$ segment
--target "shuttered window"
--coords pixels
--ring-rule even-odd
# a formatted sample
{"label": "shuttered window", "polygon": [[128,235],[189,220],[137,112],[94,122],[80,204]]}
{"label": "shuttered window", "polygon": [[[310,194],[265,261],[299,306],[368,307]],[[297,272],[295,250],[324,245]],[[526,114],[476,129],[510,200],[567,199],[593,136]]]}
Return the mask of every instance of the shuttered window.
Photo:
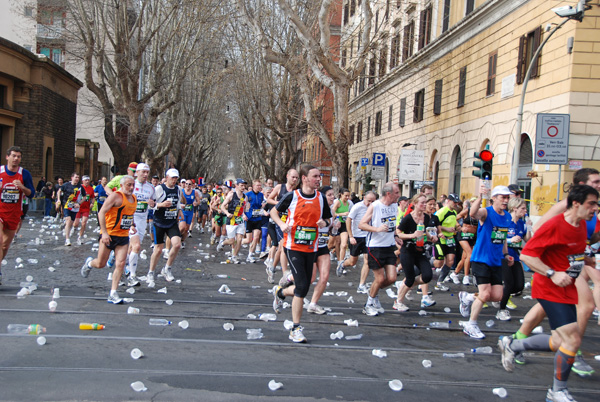
{"label": "shuttered window", "polygon": [[399,125],[400,127],[404,127],[405,126],[406,108],[406,98],[402,98],[400,101],[399,121]]}
{"label": "shuttered window", "polygon": [[379,136],[381,135],[382,127],[382,111],[380,111],[376,113],[375,122],[374,132],[374,136]]}
{"label": "shuttered window", "polygon": [[415,93],[415,99],[413,111],[413,121],[415,122],[419,122],[423,120],[424,112],[424,99],[425,89],[421,89],[421,90]]}
{"label": "shuttered window", "polygon": [[442,33],[447,31],[449,29],[450,15],[451,4],[451,0],[445,0],[444,5],[443,14],[442,29]]}
{"label": "shuttered window", "polygon": [[414,21],[411,21],[404,29],[403,45],[402,62],[412,56],[413,52],[414,40]]}
{"label": "shuttered window", "polygon": [[[516,78],[517,84],[523,83],[527,71],[535,53],[541,42],[542,30],[540,25],[534,30],[519,38],[519,45],[517,65],[517,71]],[[531,72],[530,78],[535,78],[539,76],[539,69],[541,54],[540,54],[534,63]]]}
{"label": "shuttered window", "polygon": [[442,97],[443,80],[441,79],[440,79],[435,81],[434,98],[434,104],[433,111],[435,115],[441,115]]}
{"label": "shuttered window", "polygon": [[487,83],[486,96],[494,95],[495,91],[496,76],[497,56],[497,50],[489,55],[488,64],[488,72]]}
{"label": "shuttered window", "polygon": [[432,7],[430,6],[425,9],[426,10],[421,11],[420,15],[419,32],[419,36],[418,40],[419,40],[418,48],[419,50],[425,47],[430,42],[431,38],[431,31],[432,11]]}
{"label": "shuttered window", "polygon": [[461,107],[464,106],[465,102],[466,85],[467,67],[463,67],[460,71],[459,80],[459,87],[458,100],[457,107]]}
{"label": "shuttered window", "polygon": [[348,134],[349,140],[349,145],[353,145],[354,144],[355,126],[356,125],[353,125],[349,127],[349,136]]}
{"label": "shuttered window", "polygon": [[363,124],[361,120],[357,125],[357,132],[356,143],[360,143],[362,140],[362,138]]}
{"label": "shuttered window", "polygon": [[393,120],[393,107],[391,104],[389,107],[388,124],[388,131],[390,131],[392,130]]}

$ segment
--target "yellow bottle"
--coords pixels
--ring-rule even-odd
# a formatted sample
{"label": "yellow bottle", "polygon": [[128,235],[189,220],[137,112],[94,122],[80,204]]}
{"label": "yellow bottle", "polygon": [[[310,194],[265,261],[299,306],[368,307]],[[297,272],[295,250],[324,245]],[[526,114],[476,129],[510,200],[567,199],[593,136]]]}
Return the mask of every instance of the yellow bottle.
{"label": "yellow bottle", "polygon": [[79,325],[79,329],[82,330],[103,330],[105,327],[106,326],[101,324],[95,323],[80,323]]}

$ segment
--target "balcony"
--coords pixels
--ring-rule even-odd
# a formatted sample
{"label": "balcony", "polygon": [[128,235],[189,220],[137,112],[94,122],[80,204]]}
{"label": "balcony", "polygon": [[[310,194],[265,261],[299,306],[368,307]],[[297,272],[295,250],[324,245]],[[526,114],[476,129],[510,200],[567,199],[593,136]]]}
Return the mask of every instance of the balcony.
{"label": "balcony", "polygon": [[62,39],[63,32],[64,28],[59,25],[51,25],[37,24],[37,37],[45,39]]}

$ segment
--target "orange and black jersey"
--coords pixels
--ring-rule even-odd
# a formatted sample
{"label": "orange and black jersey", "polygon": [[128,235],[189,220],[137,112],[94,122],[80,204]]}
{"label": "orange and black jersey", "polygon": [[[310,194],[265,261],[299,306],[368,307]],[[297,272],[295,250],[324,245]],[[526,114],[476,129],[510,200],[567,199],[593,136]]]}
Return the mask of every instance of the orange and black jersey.
{"label": "orange and black jersey", "polygon": [[134,194],[132,196],[134,200],[133,202],[129,202],[126,196],[120,191],[116,191],[122,196],[122,205],[119,207],[113,207],[106,212],[105,216],[107,232],[109,236],[114,236],[125,237],[129,236],[129,230],[133,223],[133,217],[137,207],[137,200]]}

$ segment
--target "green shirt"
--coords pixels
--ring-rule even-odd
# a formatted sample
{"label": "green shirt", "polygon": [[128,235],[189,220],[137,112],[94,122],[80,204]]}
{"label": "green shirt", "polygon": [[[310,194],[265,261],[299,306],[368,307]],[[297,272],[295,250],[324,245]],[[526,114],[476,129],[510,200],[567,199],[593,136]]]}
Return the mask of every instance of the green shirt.
{"label": "green shirt", "polygon": [[[452,228],[456,227],[457,223],[456,215],[456,211],[450,209],[449,207],[445,206],[436,212],[435,215],[439,221],[439,225],[443,227],[452,227]],[[449,232],[442,230],[443,235],[448,238],[452,238],[455,233],[453,232]],[[446,244],[447,239],[441,238],[440,240],[441,244]]]}

